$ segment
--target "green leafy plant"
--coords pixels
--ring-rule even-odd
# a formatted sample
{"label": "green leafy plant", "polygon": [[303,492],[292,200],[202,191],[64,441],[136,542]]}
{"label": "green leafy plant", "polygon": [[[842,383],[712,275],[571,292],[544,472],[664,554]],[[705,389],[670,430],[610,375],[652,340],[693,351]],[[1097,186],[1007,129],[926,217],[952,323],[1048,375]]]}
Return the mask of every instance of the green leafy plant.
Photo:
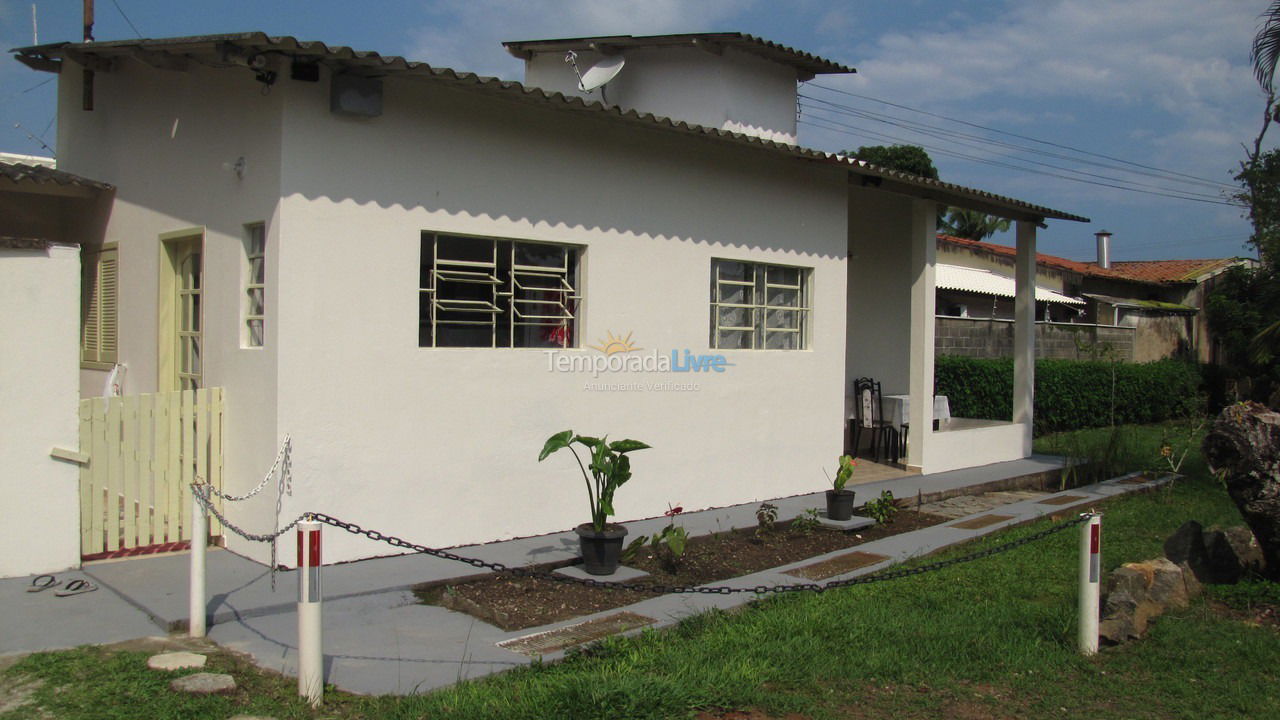
{"label": "green leafy plant", "polygon": [[881,524],[886,524],[891,523],[894,516],[898,511],[892,492],[885,489],[877,499],[867,502],[864,507],[864,513]]}
{"label": "green leafy plant", "polygon": [[755,512],[757,523],[756,533],[757,537],[763,536],[771,533],[775,530],[775,526],[778,514],[778,507],[768,502],[762,502]]}
{"label": "green leafy plant", "polygon": [[670,572],[675,572],[686,550],[689,536],[686,528],[674,525],[674,518],[683,511],[682,506],[669,506],[669,510],[663,514],[672,519],[663,530],[652,535],[641,535],[627,545],[620,557],[623,562],[631,562],[637,558],[641,549],[647,544],[651,547],[651,551],[662,567]]}
{"label": "green leafy plant", "polygon": [[809,534],[820,527],[819,512],[817,508],[810,508],[805,510],[791,522],[789,529],[791,532],[803,535]]}
{"label": "green leafy plant", "polygon": [[852,476],[853,471],[857,464],[851,456],[847,455],[843,455],[838,458],[838,469],[835,477],[832,481],[833,488],[837,493],[843,490]]}
{"label": "green leafy plant", "polygon": [[[577,461],[587,487],[593,528],[598,532],[604,531],[608,516],[614,515],[613,498],[616,490],[631,478],[630,460],[627,453],[652,447],[645,443],[628,439],[608,442],[606,437],[599,438],[575,435],[570,429],[549,437],[538,458],[539,462],[560,449],[568,448]],[[583,445],[589,452],[590,464],[585,466],[573,444]]]}

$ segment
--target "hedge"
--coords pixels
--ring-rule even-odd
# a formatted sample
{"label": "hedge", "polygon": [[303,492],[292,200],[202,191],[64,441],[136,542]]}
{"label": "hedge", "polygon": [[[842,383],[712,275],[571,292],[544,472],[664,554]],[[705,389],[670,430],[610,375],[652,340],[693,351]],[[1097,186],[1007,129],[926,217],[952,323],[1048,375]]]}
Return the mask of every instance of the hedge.
{"label": "hedge", "polygon": [[[1034,430],[1036,435],[1059,431],[1110,425],[1112,421],[1112,371],[1115,385],[1114,422],[1119,424],[1160,422],[1201,412],[1203,404],[1201,369],[1196,365],[1173,359],[1141,364],[1055,359],[1039,359],[1036,363]],[[935,368],[935,393],[948,396],[952,415],[958,417],[1009,421],[1012,417],[1013,360],[1009,358],[985,359],[956,356],[937,356]]]}

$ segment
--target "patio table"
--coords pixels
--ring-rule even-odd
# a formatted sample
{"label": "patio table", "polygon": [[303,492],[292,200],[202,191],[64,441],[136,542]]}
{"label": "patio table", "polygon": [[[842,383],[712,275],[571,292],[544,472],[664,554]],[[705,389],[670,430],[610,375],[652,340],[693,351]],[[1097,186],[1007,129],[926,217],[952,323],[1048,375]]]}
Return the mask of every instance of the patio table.
{"label": "patio table", "polygon": [[[889,422],[892,427],[900,428],[908,422],[910,417],[910,395],[882,395],[882,417]],[[935,395],[933,399],[933,417],[935,430],[939,423],[951,420],[948,397],[943,395]]]}

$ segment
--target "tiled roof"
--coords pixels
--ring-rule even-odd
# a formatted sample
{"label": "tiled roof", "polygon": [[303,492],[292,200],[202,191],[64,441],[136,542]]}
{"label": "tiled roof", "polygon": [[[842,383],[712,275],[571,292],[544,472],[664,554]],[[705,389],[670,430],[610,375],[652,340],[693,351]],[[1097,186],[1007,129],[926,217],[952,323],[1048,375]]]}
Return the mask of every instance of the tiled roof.
{"label": "tiled roof", "polygon": [[63,58],[73,55],[108,63],[135,55],[152,62],[198,58],[201,63],[224,67],[236,66],[235,59],[262,53],[276,53],[338,65],[371,67],[384,74],[400,73],[445,84],[451,87],[569,112],[588,113],[626,123],[760,149],[781,155],[845,168],[865,184],[938,202],[1037,222],[1050,218],[1087,222],[1088,218],[980,190],[882,168],[842,155],[806,148],[620,108],[502,80],[427,65],[397,57],[283,36],[270,36],[260,32],[161,39],[145,39],[84,43],[56,43],[15,49],[19,60],[37,69],[55,71]]}
{"label": "tiled roof", "polygon": [[113,185],[92,180],[76,175],[47,167],[12,163],[0,162],[0,177],[16,183],[53,184],[64,186],[75,186],[101,190],[113,190]]}
{"label": "tiled roof", "polygon": [[1112,269],[1129,277],[1153,282],[1172,283],[1194,283],[1202,276],[1216,272],[1243,261],[1243,258],[1231,258],[1172,260],[1134,261],[1112,262]]}
{"label": "tiled roof", "polygon": [[[1140,278],[1132,277],[1113,269],[1103,269],[1092,263],[1085,263],[1045,254],[1037,253],[1037,265],[1095,277],[1101,277],[1140,282],[1153,282]],[[938,235],[938,241],[957,247],[963,247],[1012,259],[1016,257],[1016,248],[946,235]]]}
{"label": "tiled roof", "polygon": [[752,35],[735,32],[636,36],[627,35],[502,42],[508,51],[517,56],[523,56],[529,52],[560,52],[571,50],[669,46],[699,46],[711,48],[727,46],[814,74],[855,73],[855,68]]}

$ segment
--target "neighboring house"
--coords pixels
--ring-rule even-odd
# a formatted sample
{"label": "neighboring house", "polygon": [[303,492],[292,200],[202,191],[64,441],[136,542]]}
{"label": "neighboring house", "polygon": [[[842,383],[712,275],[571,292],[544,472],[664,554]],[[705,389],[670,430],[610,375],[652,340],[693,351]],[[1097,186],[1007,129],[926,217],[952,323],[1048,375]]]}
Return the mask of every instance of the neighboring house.
{"label": "neighboring house", "polygon": [[[1175,356],[1188,356],[1204,348],[1202,321],[1197,318],[1202,304],[1192,285],[1163,282],[1152,276],[1154,270],[1140,273],[1127,268],[1148,263],[1114,263],[1110,267],[1043,254],[1037,256],[1037,352],[1042,357],[1095,358],[1105,351],[1127,361],[1144,362]],[[939,235],[938,313],[942,317],[937,335],[938,353],[991,357],[1008,356],[1012,335],[1012,301],[1007,297],[1016,253],[1013,247]],[[1163,261],[1150,264],[1155,268],[1182,267],[1183,261]],[[1235,261],[1210,261],[1218,273]],[[943,273],[943,263],[965,267],[961,270]],[[987,275],[976,275],[974,268],[986,271]]]}
{"label": "neighboring house", "polygon": [[[50,456],[55,447],[75,451],[77,445],[79,388],[77,346],[82,326],[80,245],[100,247],[112,187],[40,165],[19,164],[0,159],[0,307],[0,336],[5,344],[0,356],[0,427],[4,427],[4,440],[0,445],[0,578],[66,569],[79,564],[79,472],[76,463]],[[101,286],[88,281],[83,287],[90,295],[96,293],[101,307]]]}
{"label": "neighboring house", "polygon": [[[747,35],[728,33],[507,43],[542,89],[320,43],[254,34],[48,45],[16,50],[20,62],[59,74],[59,168],[110,181],[118,190],[105,237],[119,252],[118,362],[128,364],[130,393],[213,385],[225,388],[225,490],[242,493],[258,482],[286,432],[293,436],[293,495],[284,498],[283,517],[312,509],[431,545],[450,545],[564,530],[587,519],[576,467],[561,456],[535,462],[546,436],[564,429],[644,440],[654,447],[634,455],[635,476],[615,499],[619,520],[658,515],[672,502],[699,509],[811,491],[844,448],[851,379],[867,375],[913,398],[908,464],[932,472],[1030,455],[1036,227],[1048,220],[1084,217],[795,146],[796,83],[819,73],[853,72],[851,68]],[[935,221],[938,205],[972,208],[1016,220],[1017,360],[1014,421],[951,431],[931,431],[935,308]],[[601,92],[579,92],[566,52],[584,69],[610,55],[626,58],[625,70]],[[326,541],[327,561],[381,554],[386,549],[342,533]],[[271,528],[275,503],[251,501],[233,507],[236,523],[253,532]],[[96,395],[108,363],[85,362],[82,388]],[[267,551],[232,538],[229,547],[264,561]]]}
{"label": "neighboring house", "polygon": [[[1148,300],[1146,306],[1138,305],[1136,310],[1150,312],[1149,307],[1154,303],[1169,304],[1192,308],[1197,311],[1191,318],[1190,343],[1196,358],[1201,362],[1216,364],[1220,363],[1220,349],[1210,336],[1207,317],[1204,312],[1207,298],[1222,274],[1232,267],[1256,267],[1259,261],[1251,258],[1233,257],[1229,258],[1187,260],[1117,261],[1110,263],[1110,269],[1133,279],[1158,284],[1160,288],[1160,300]],[[1116,306],[1124,308],[1121,300]],[[1120,321],[1125,322],[1123,314]]]}

